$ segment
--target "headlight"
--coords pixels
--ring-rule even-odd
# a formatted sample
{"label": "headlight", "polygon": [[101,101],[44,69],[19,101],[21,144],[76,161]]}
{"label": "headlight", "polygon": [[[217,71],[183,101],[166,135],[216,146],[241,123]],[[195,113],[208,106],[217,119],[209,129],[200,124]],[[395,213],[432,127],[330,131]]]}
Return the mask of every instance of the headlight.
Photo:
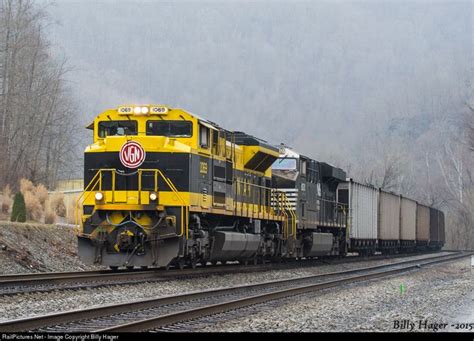
{"label": "headlight", "polygon": [[157,198],[157,194],[155,193],[150,193],[149,197],[151,201],[155,201]]}
{"label": "headlight", "polygon": [[95,198],[97,201],[101,201],[103,198],[103,194],[101,192],[97,192],[96,194],[95,192]]}
{"label": "headlight", "polygon": [[149,108],[145,106],[143,107],[141,107],[141,114],[148,114],[149,110]]}
{"label": "headlight", "polygon": [[134,110],[134,114],[140,114],[141,112],[141,107],[135,107]]}

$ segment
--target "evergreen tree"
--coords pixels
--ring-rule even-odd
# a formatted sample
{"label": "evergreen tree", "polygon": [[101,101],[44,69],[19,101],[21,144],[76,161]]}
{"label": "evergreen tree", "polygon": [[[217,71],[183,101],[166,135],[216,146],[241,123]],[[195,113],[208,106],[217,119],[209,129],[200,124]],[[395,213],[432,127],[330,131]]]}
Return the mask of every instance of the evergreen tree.
{"label": "evergreen tree", "polygon": [[14,199],[13,208],[12,206],[11,221],[14,222],[25,222],[26,220],[26,207],[25,203],[24,198],[21,192],[19,192],[15,195]]}

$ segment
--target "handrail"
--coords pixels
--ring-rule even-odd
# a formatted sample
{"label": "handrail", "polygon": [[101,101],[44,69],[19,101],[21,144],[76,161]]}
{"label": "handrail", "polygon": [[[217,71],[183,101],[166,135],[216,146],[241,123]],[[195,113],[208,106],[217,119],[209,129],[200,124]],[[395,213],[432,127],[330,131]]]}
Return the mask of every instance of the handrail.
{"label": "handrail", "polygon": [[[86,192],[88,192],[88,196],[87,197],[90,195],[91,191],[90,192],[90,187],[94,188],[97,184],[99,180],[96,180],[96,179],[100,173],[100,170],[98,170],[87,186],[85,188],[79,196],[76,201],[74,216],[75,220],[75,225],[79,225],[79,202],[84,196]],[[100,176],[99,179],[101,178]],[[94,182],[95,179],[95,184]]]}
{"label": "handrail", "polygon": [[[158,169],[140,169],[134,174],[138,174],[138,190],[139,194],[138,197],[139,203],[141,202],[142,180],[143,173],[150,172],[154,172],[154,191],[158,193],[158,176],[161,176],[162,178],[181,203],[181,221],[180,232],[177,237],[185,236],[187,240],[189,236],[189,228],[188,224],[189,218],[189,208],[185,201],[181,196],[172,181],[167,177]],[[126,176],[128,174],[122,174],[115,169],[109,168],[107,169],[98,169],[96,173],[76,201],[76,206],[75,219],[76,225],[79,225],[79,216],[78,211],[81,199],[83,203],[92,193],[92,189],[99,185],[99,191],[102,191],[102,174],[109,171],[112,175],[112,182],[111,186],[112,196],[112,203],[115,203],[115,174]],[[84,195],[87,191],[87,196]]]}
{"label": "handrail", "polygon": [[161,177],[162,177],[173,192],[183,204],[181,207],[181,231],[179,235],[177,236],[179,237],[183,236],[185,234],[186,239],[188,239],[189,235],[189,229],[188,222],[189,208],[184,199],[180,196],[178,191],[170,179],[163,174],[160,170],[156,169],[156,170]]}
{"label": "handrail", "polygon": [[[286,240],[290,238],[295,239],[296,237],[296,215],[285,193],[274,188],[272,192],[273,202],[278,205],[278,209],[285,217],[283,229],[283,239]],[[290,224],[291,221],[291,233],[289,232]]]}
{"label": "handrail", "polygon": [[274,201],[278,206],[278,212],[283,214],[285,218],[283,224],[283,229],[282,233],[283,235],[283,239],[286,240],[288,239],[288,215],[283,205],[283,199],[282,194],[284,193],[275,189],[272,192],[272,198]]}
{"label": "handrail", "polygon": [[293,237],[293,239],[296,239],[296,215],[289,202],[288,198],[284,192],[283,193],[282,198],[283,196],[284,203],[292,218],[291,221],[292,233],[287,237]]}
{"label": "handrail", "polygon": [[[264,207],[267,214],[267,218],[268,217],[271,211],[272,206],[271,202],[272,198],[272,193],[275,192],[284,193],[274,188],[269,187],[261,185],[253,184],[248,182],[242,181],[238,179],[234,179],[233,183],[235,184],[234,195],[235,196],[239,195],[243,196],[243,194],[242,193],[238,194],[237,193],[238,184],[243,184],[244,186],[248,185],[255,188],[261,189],[264,191],[264,195],[265,195],[267,191],[270,195],[269,200],[270,198],[269,202],[265,203],[268,205],[263,205],[262,206],[261,201],[259,197],[259,203],[258,205],[254,203],[251,205],[257,205],[259,209],[258,214],[261,212],[260,208]],[[242,214],[242,208],[244,203],[242,201],[240,211]],[[248,215],[248,207],[249,203],[245,203],[247,208],[247,212],[246,212]],[[235,207],[235,211],[237,211],[237,207],[236,203],[234,203]],[[265,212],[262,214],[265,215]],[[244,187],[244,191],[245,193],[245,189]],[[254,213],[253,211],[252,214]]]}

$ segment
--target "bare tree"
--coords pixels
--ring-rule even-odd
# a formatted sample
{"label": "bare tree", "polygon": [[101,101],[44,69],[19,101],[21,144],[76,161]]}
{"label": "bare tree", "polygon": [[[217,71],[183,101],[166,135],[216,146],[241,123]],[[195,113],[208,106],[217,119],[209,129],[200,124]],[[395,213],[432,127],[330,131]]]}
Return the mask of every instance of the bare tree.
{"label": "bare tree", "polygon": [[467,102],[466,105],[468,107],[469,111],[466,115],[465,121],[466,125],[467,137],[467,145],[471,152],[474,152],[474,105],[470,103]]}
{"label": "bare tree", "polygon": [[75,158],[72,147],[77,141],[71,134],[77,126],[70,93],[65,85],[64,77],[68,71],[65,60],[59,62],[51,56],[49,43],[44,36],[45,27],[48,23],[48,18],[44,10],[40,8],[31,0],[0,0],[0,151],[2,155],[0,185],[10,184],[15,187],[21,177],[29,178],[34,182],[42,182],[49,186],[53,184],[61,168]]}

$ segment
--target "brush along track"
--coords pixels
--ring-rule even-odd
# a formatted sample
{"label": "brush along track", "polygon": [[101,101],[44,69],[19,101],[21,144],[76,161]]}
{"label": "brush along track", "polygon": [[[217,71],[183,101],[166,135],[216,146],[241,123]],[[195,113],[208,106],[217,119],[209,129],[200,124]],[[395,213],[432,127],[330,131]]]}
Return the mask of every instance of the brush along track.
{"label": "brush along track", "polygon": [[[457,253],[448,255],[436,256],[420,260],[412,260],[376,266],[282,280],[271,281],[256,284],[216,289],[158,298],[59,313],[4,322],[0,324],[0,331],[9,331],[13,332],[34,330],[46,332],[124,332],[157,329],[204,316],[221,313],[231,310],[303,293],[386,276],[408,271],[424,266],[457,259],[471,255],[464,253]],[[179,326],[185,329],[186,323]]]}
{"label": "brush along track", "polygon": [[167,270],[163,269],[153,269],[111,270],[69,272],[59,272],[24,274],[0,275],[0,295],[11,295],[40,292],[48,292],[60,290],[75,290],[115,285],[132,284],[203,277],[211,275],[218,275],[238,273],[246,273],[297,268],[326,264],[337,265],[335,264],[380,260],[397,258],[414,257],[430,253],[413,253],[401,255],[378,255],[367,258],[363,258],[356,256],[351,256],[344,258],[330,258],[313,259],[295,262],[281,263],[270,263],[258,265],[220,265],[209,267],[200,267],[195,269],[187,268],[182,270],[176,269]]}

